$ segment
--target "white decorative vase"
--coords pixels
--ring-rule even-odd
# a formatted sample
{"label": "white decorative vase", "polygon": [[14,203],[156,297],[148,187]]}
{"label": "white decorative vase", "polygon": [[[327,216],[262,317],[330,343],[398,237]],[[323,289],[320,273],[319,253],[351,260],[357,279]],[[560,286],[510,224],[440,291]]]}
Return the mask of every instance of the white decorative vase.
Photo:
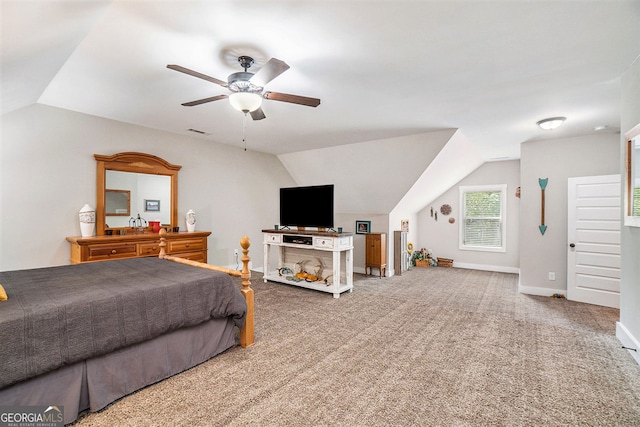
{"label": "white decorative vase", "polygon": [[194,211],[190,209],[186,214],[186,221],[187,231],[190,232],[194,232],[195,230],[196,217]]}
{"label": "white decorative vase", "polygon": [[94,235],[95,227],[95,223],[96,213],[94,208],[87,204],[85,204],[79,212],[79,217],[81,232],[82,237],[90,237]]}

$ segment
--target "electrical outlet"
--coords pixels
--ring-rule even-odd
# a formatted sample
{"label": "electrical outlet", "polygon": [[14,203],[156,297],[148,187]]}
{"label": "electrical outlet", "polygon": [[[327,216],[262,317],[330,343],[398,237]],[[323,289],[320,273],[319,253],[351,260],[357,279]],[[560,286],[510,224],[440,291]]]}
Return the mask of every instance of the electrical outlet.
{"label": "electrical outlet", "polygon": [[552,281],[556,280],[555,273],[556,272],[549,272],[548,274],[548,278],[551,282]]}
{"label": "electrical outlet", "polygon": [[238,249],[234,249],[234,256],[238,256],[239,254],[239,253]]}

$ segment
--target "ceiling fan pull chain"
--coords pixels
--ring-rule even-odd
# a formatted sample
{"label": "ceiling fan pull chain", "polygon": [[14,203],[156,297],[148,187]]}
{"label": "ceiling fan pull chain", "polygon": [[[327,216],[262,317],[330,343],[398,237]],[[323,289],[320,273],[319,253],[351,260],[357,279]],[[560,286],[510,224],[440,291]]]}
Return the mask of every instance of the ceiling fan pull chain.
{"label": "ceiling fan pull chain", "polygon": [[244,146],[244,151],[246,151],[246,122],[247,112],[244,112],[243,123],[243,138],[242,138]]}

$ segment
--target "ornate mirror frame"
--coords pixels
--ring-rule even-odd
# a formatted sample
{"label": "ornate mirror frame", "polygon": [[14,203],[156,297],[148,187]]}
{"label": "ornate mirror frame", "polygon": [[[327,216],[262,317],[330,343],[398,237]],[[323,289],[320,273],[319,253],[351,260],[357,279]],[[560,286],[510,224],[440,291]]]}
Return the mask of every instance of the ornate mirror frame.
{"label": "ornate mirror frame", "polygon": [[159,157],[148,154],[136,152],[122,152],[110,156],[106,155],[94,154],[97,164],[96,187],[96,235],[104,235],[106,228],[105,208],[106,170],[157,175],[162,175],[169,176],[171,181],[171,207],[170,211],[171,227],[176,227],[178,223],[178,172],[182,166],[172,164]]}
{"label": "ornate mirror frame", "polygon": [[634,205],[634,191],[636,187],[635,183],[640,179],[640,173],[637,172],[640,170],[640,149],[635,147],[640,146],[640,123],[625,134],[625,157],[624,196],[624,226],[640,227],[640,215],[635,215],[632,213],[638,211],[639,207]]}

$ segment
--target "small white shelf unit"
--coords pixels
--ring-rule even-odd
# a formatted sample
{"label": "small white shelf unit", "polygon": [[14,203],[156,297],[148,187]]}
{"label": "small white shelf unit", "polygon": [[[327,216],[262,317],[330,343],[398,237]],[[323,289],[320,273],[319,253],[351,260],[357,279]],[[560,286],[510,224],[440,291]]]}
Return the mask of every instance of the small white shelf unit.
{"label": "small white shelf unit", "polygon": [[[264,237],[264,282],[271,281],[297,286],[333,294],[334,298],[339,298],[341,293],[353,290],[353,233],[344,233],[301,230],[274,230],[262,230]],[[306,261],[322,266],[321,276],[324,281],[292,281],[279,274],[280,268],[287,267],[296,273],[296,264]],[[327,279],[327,284],[323,279]]]}

